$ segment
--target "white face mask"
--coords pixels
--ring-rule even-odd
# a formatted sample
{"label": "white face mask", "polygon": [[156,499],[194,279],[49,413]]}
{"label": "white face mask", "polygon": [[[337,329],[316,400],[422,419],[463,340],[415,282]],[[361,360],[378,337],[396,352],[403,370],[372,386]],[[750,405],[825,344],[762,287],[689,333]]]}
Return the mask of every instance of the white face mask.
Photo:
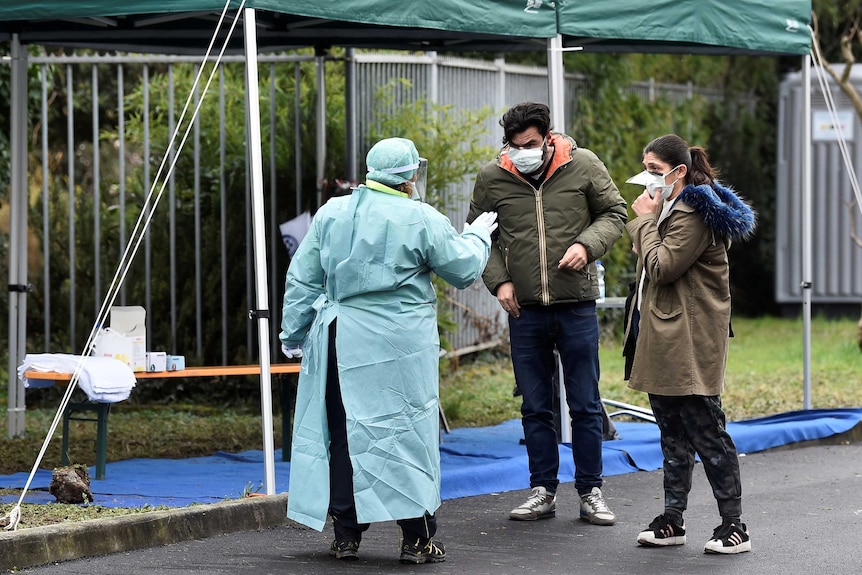
{"label": "white face mask", "polygon": [[509,157],[515,166],[517,170],[523,174],[528,175],[532,174],[541,168],[545,158],[545,144],[541,147],[528,149],[519,149],[510,147],[508,151]]}
{"label": "white face mask", "polygon": [[665,178],[680,167],[679,165],[663,175],[650,174],[655,178],[654,181],[646,183],[645,187],[651,198],[654,198],[657,193],[660,195],[661,200],[666,200],[671,194],[676,183],[679,179],[679,177],[670,184],[665,184]]}

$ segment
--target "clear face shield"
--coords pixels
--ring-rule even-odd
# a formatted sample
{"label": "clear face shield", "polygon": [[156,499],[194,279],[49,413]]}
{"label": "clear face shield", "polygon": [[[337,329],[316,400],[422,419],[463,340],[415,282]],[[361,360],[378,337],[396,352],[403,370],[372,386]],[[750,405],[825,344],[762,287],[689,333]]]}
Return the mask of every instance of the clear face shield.
{"label": "clear face shield", "polygon": [[428,159],[420,157],[419,160],[419,166],[416,173],[416,178],[414,185],[417,197],[413,198],[423,202],[426,195],[427,187],[427,177]]}

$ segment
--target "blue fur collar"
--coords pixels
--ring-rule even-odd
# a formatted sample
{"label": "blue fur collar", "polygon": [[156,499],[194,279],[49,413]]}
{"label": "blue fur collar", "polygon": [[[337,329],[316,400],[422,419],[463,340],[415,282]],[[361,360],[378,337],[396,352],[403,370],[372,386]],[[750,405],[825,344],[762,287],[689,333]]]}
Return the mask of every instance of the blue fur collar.
{"label": "blue fur collar", "polygon": [[745,239],[753,233],[756,223],[756,213],[731,189],[723,186],[715,180],[711,185],[687,185],[681,193],[679,199],[696,210],[702,217],[709,228],[718,235],[735,241]]}

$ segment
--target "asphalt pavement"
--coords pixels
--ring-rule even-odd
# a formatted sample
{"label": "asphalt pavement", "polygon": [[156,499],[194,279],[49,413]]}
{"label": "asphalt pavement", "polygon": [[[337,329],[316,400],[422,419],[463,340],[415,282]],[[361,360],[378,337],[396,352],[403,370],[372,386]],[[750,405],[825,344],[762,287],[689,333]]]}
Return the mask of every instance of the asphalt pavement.
{"label": "asphalt pavement", "polygon": [[[578,520],[578,506],[573,483],[560,485],[556,518],[530,522],[508,521],[508,511],[526,498],[527,490],[444,501],[438,513],[438,539],[446,545],[447,561],[438,564],[404,565],[398,562],[396,523],[373,524],[362,541],[359,561],[342,563],[328,556],[331,525],[321,533],[289,521],[271,521],[273,506],[286,504],[283,496],[256,498],[262,501],[227,506],[220,517],[210,511],[214,524],[191,509],[168,516],[167,523],[187,537],[176,543],[159,545],[161,528],[152,528],[151,540],[156,546],[133,550],[124,549],[122,543],[148,527],[141,524],[126,526],[108,554],[19,569],[17,573],[63,575],[150,575],[171,573],[268,575],[365,573],[504,574],[652,575],[673,573],[769,575],[838,575],[862,573],[862,443],[799,447],[749,454],[741,458],[744,518],[752,538],[752,552],[731,556],[703,554],[703,546],[721,520],[701,465],[697,467],[686,518],[687,545],[670,548],[641,548],[635,544],[636,535],[662,510],[662,472],[639,472],[605,478],[604,494],[619,520],[614,527],[594,526]],[[103,539],[109,535],[78,528],[78,534],[59,534],[65,541]],[[13,536],[0,538],[0,552],[8,558],[18,546]],[[42,543],[45,548],[63,548],[58,542]],[[261,520],[260,505],[271,507]],[[236,533],[209,535],[239,528]],[[249,514],[260,515],[250,522]]]}

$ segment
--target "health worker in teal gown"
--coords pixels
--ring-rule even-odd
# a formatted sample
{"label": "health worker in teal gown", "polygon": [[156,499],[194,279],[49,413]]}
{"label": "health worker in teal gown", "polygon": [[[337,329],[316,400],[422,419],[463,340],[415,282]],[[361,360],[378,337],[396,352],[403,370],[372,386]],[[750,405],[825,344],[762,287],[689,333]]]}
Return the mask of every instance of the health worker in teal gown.
{"label": "health worker in teal gown", "polygon": [[302,358],[294,422],[289,489],[288,517],[322,532],[328,514],[333,518],[335,537],[329,553],[340,559],[356,559],[360,538],[371,522],[397,520],[404,536],[400,559],[405,562],[435,562],[446,558],[441,544],[432,540],[436,527],[434,513],[440,505],[440,483],[438,365],[440,351],[435,290],[430,279],[434,273],[461,290],[480,277],[488,258],[496,214],[487,212],[459,233],[446,216],[419,200],[416,183],[421,161],[413,143],[400,137],[380,141],[367,153],[368,179],[348,196],[333,198],[318,210],[288,269],[286,280],[280,338],[285,356]]}

